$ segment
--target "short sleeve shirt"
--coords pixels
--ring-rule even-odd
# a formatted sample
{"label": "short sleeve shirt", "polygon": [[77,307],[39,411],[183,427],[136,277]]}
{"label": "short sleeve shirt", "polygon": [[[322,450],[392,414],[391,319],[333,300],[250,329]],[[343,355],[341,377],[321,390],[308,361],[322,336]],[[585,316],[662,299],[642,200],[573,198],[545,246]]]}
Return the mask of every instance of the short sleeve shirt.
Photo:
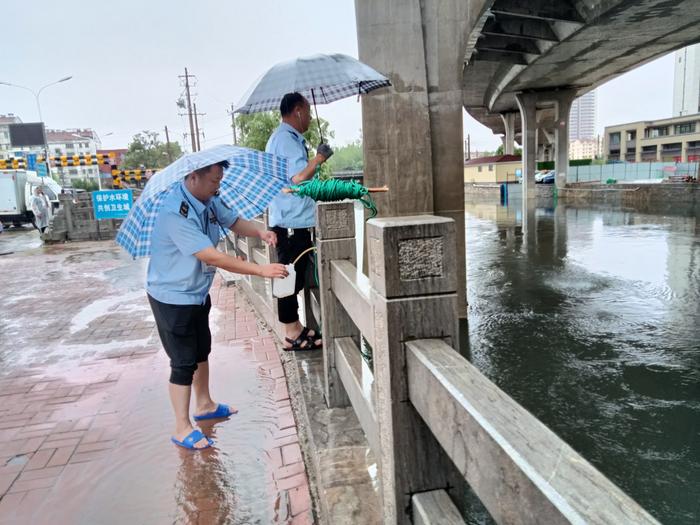
{"label": "short sleeve shirt", "polygon": [[214,269],[207,266],[196,258],[194,254],[204,249],[218,244],[222,228],[228,228],[234,224],[237,219],[237,214],[229,208],[216,195],[204,203],[194,197],[181,182],[175,186],[165,198],[156,218],[151,238],[151,256],[148,267],[147,278],[147,292],[155,299],[166,304],[187,305],[204,304],[214,277]]}
{"label": "short sleeve shirt", "polygon": [[[299,197],[292,194],[279,193],[272,201],[269,206],[268,221],[270,226],[278,226],[286,228],[306,228],[315,226],[315,202],[308,197]],[[304,137],[290,125],[283,122],[272,134],[266,146],[266,152],[286,158],[288,162],[288,181],[293,184],[292,178],[304,169],[308,163],[308,153]]]}

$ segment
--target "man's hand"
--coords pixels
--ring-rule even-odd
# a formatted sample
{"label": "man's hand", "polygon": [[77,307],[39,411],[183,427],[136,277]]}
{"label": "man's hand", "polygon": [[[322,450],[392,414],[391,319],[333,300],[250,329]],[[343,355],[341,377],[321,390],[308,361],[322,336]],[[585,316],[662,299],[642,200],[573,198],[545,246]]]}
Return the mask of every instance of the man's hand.
{"label": "man's hand", "polygon": [[272,264],[260,265],[261,270],[260,275],[261,277],[272,278],[283,278],[288,276],[288,272],[284,264],[274,263]]}
{"label": "man's hand", "polygon": [[277,237],[275,232],[271,231],[259,231],[259,238],[267,244],[274,247],[277,245]]}
{"label": "man's hand", "polygon": [[324,161],[328,160],[333,154],[334,152],[332,148],[327,144],[323,143],[320,143],[317,149],[317,154],[322,156],[324,159]]}

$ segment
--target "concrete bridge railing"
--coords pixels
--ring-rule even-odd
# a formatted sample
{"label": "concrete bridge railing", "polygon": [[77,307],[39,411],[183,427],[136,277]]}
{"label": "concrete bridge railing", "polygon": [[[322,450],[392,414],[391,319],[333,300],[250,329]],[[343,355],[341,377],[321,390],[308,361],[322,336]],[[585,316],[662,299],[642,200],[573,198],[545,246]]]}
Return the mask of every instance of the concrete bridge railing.
{"label": "concrete bridge railing", "polygon": [[464,507],[464,485],[466,481],[497,523],[520,524],[549,523],[587,523],[632,524],[657,523],[649,514],[544,425],[479,372],[458,351],[457,291],[458,273],[454,220],[428,215],[371,219],[366,224],[369,275],[364,275],[357,266],[353,202],[318,204],[316,236],[320,312],[324,343],[325,400],[330,407],[352,406],[379,463],[382,522],[389,524],[464,524],[458,507]]}

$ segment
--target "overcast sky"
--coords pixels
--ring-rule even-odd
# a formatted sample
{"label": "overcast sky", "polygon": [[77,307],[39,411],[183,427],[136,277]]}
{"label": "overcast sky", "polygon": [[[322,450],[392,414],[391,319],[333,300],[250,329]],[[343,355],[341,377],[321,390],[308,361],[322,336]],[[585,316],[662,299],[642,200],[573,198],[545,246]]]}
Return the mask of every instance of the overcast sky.
{"label": "overcast sky", "polygon": [[[188,125],[175,103],[183,90],[179,77],[187,66],[197,78],[195,89],[198,111],[207,114],[199,119],[205,134],[204,147],[232,140],[228,107],[237,102],[254,80],[273,64],[299,56],[321,53],[342,53],[357,57],[357,40],[353,0],[315,1],[258,0],[251,2],[228,0],[147,0],[121,0],[117,2],[88,2],[84,0],[2,0],[4,25],[0,33],[0,80],[36,89],[52,81],[72,74],[73,80],[47,88],[40,97],[44,120],[50,128],[94,128],[102,138],[104,147],[125,147],[134,134],[142,130],[161,131],[168,125],[172,140],[182,141]],[[614,80],[598,89],[598,128],[617,123],[671,116],[673,77],[673,57],[667,56]],[[320,107],[320,115],[329,121],[336,134],[334,144],[345,144],[360,137],[361,105],[353,98]],[[15,113],[26,123],[38,120],[34,96],[25,90],[0,86],[0,114]],[[495,149],[501,140],[465,114],[465,134],[471,134],[472,149]]]}

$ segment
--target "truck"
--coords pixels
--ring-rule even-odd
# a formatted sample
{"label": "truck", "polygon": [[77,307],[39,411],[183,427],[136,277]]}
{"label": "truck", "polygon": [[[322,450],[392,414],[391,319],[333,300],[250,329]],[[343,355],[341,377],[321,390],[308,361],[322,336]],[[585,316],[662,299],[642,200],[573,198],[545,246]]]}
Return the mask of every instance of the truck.
{"label": "truck", "polygon": [[12,224],[18,226],[27,223],[34,223],[34,217],[31,207],[31,200],[36,186],[42,186],[45,193],[54,208],[58,206],[58,196],[61,192],[61,186],[49,177],[39,177],[35,171],[19,169],[11,169],[7,170],[0,170],[0,222],[6,225]]}

